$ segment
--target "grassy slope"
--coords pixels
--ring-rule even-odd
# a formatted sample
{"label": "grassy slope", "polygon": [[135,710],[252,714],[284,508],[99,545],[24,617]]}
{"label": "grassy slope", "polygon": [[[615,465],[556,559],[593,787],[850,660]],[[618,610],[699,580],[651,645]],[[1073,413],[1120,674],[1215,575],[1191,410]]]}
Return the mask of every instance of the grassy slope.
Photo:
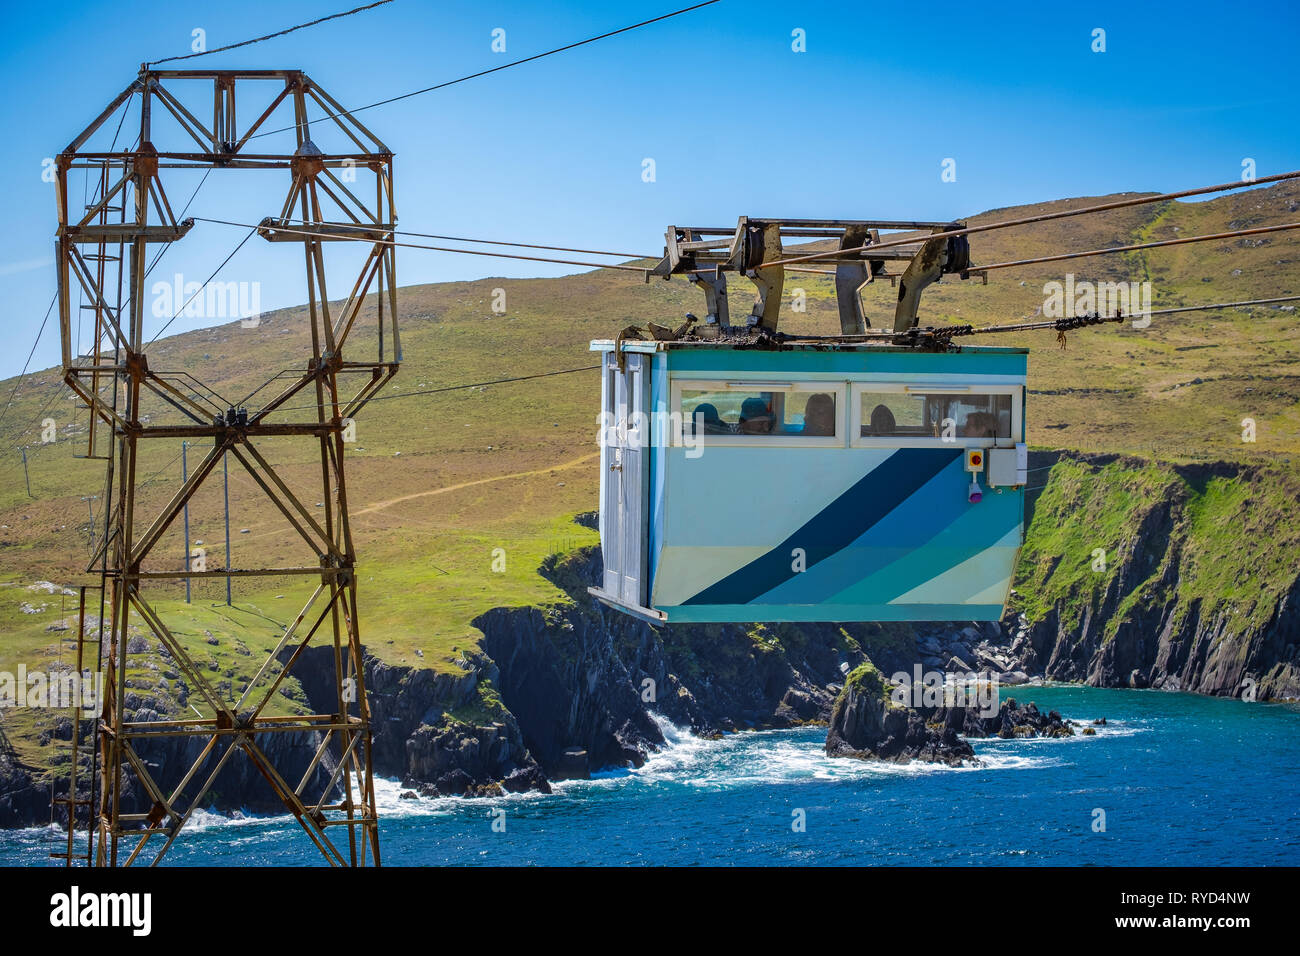
{"label": "grassy slope", "polygon": [[[395,662],[451,669],[477,635],[469,621],[488,607],[561,601],[562,595],[534,572],[544,554],[596,540],[566,516],[596,507],[595,421],[599,381],[589,372],[370,405],[358,420],[358,441],[349,451],[348,478],[360,564],[363,639],[376,654]],[[1110,327],[1073,334],[1066,352],[1056,348],[1049,333],[1002,336],[994,344],[1036,346],[1031,365],[1030,439],[1035,445],[1194,458],[1285,460],[1300,447],[1300,322],[1295,311],[1257,309],[1156,318],[1149,330]],[[384,395],[592,364],[586,342],[651,319],[669,325],[703,302],[684,282],[643,284],[626,273],[601,271],[551,280],[487,280],[406,288],[402,292],[403,370]],[[75,462],[86,417],[59,388],[56,369],[31,374],[0,429],[0,473],[0,580],[15,583],[0,589],[0,670],[39,659],[55,644],[54,610],[21,616],[16,609],[34,579],[88,584],[86,495],[103,494],[100,462]],[[1081,279],[1152,279],[1156,307],[1300,292],[1300,239],[1282,234],[1247,243],[1199,245],[1067,263]],[[975,261],[987,263],[1230,228],[1230,224],[1289,222],[1300,203],[1300,187],[1287,185],[1209,202],[1146,207],[974,237]],[[301,358],[309,338],[305,309],[267,315],[256,330],[227,325],[164,339],[150,352],[152,368],[188,371],[233,397],[245,394]],[[1043,282],[1062,278],[1062,264],[995,271],[988,286],[949,278],[927,293],[922,322],[1001,322],[1031,315],[1043,301]],[[285,580],[256,591],[236,586],[237,612],[223,609],[224,583],[196,584],[192,626],[228,641],[266,648],[307,596],[301,582]],[[230,478],[234,566],[271,566],[306,554],[250,478],[232,463]],[[789,330],[829,333],[837,329],[829,279],[791,273],[786,288],[808,291],[808,312],[783,317]],[[146,515],[162,508],[179,478],[178,445],[145,449],[140,473],[153,478],[137,499]],[[317,499],[318,465],[308,443],[266,442],[262,447],[312,506]],[[214,549],[209,562],[223,563],[219,480],[201,491],[191,508],[192,538]],[[29,451],[33,499],[26,496],[16,445],[39,442],[37,421],[53,416],[61,441]],[[155,567],[179,567],[183,550],[179,526],[160,542]],[[886,322],[895,290],[885,282],[865,294],[868,313]],[[1093,202],[1077,199],[982,214],[975,223]],[[255,653],[218,662],[236,686],[259,657]],[[181,591],[151,591],[170,614],[182,612]],[[1242,445],[1239,420],[1249,415],[1258,421],[1258,443]],[[1207,496],[1203,520],[1212,523],[1233,495],[1226,489],[1222,500]],[[506,289],[507,314],[491,313],[492,289]],[[743,313],[748,294],[738,279],[732,309]],[[506,550],[506,572],[491,571],[495,548]],[[1221,585],[1207,569],[1204,587]]]}
{"label": "grassy slope", "polygon": [[[1037,502],[1035,520],[1028,530],[1018,575],[1016,606],[1032,621],[1042,620],[1053,607],[1059,608],[1064,625],[1078,624],[1086,607],[1101,607],[1101,598],[1122,558],[1144,545],[1139,528],[1151,510],[1171,501],[1184,502],[1170,535],[1182,541],[1177,594],[1179,615],[1189,613],[1198,601],[1208,605],[1227,600],[1241,626],[1264,626],[1296,579],[1296,554],[1300,552],[1300,476],[1290,467],[1265,466],[1257,476],[1215,477],[1189,480],[1163,464],[1119,459],[1099,469],[1068,460],[1058,463]],[[1152,585],[1163,578],[1163,562],[1143,582],[1129,582],[1132,588],[1105,626],[1105,638],[1112,638],[1126,610],[1154,599]],[[1095,550],[1105,550],[1106,566],[1095,563]]]}

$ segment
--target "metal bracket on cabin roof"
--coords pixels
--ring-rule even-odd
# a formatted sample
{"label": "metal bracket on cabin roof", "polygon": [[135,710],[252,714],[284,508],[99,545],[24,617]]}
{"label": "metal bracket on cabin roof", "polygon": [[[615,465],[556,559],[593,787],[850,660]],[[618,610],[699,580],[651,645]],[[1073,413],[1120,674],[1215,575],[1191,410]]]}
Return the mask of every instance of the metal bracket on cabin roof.
{"label": "metal bracket on cabin roof", "polygon": [[[833,275],[842,335],[864,334],[871,325],[862,307],[860,291],[877,278],[889,278],[899,286],[892,330],[902,332],[917,326],[921,293],[947,273],[967,278],[970,268],[969,242],[965,236],[925,239],[924,234],[964,228],[965,223],[838,220],[783,220],[740,217],[735,228],[668,226],[663,259],[648,273],[660,277],[683,274],[706,293],[706,322],[695,334],[706,338],[726,336],[731,330],[726,272],[742,273],[755,284],[757,296],[745,326],[776,333],[786,271]],[[798,256],[783,249],[782,239],[798,238],[836,242],[835,250]],[[922,231],[915,241],[874,251],[869,246],[882,243],[881,231]],[[886,261],[907,261],[904,272],[886,273]],[[812,266],[834,265],[834,271]]]}

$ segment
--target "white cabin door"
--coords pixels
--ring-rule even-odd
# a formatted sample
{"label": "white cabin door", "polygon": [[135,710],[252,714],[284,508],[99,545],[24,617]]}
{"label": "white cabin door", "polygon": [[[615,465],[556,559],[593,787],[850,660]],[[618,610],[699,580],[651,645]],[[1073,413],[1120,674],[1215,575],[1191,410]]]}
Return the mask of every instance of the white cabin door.
{"label": "white cabin door", "polygon": [[602,393],[605,428],[602,441],[601,536],[604,565],[603,590],[623,603],[635,607],[645,606],[646,542],[645,472],[648,460],[646,449],[650,431],[646,414],[647,396],[646,355],[624,352],[625,368],[619,371],[613,353],[604,353]]}

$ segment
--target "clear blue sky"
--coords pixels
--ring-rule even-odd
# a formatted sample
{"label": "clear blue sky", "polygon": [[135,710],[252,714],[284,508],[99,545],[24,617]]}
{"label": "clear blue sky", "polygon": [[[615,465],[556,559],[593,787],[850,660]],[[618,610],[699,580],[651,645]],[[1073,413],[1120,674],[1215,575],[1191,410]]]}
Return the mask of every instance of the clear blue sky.
{"label": "clear blue sky", "polygon": [[[1300,8],[1293,2],[938,5],[723,0],[715,6],[567,53],[361,114],[395,152],[400,225],[407,230],[657,253],[668,223],[731,224],[739,216],[954,218],[1017,203],[1126,190],[1168,190],[1237,179],[1245,156],[1255,159],[1259,176],[1300,168],[1293,89]],[[1,104],[4,230],[0,231],[0,291],[6,304],[0,378],[18,373],[55,287],[51,252],[56,220],[53,187],[41,181],[41,160],[56,154],[134,77],[142,60],[189,52],[192,29],[203,28],[211,48],[359,5],[362,0],[65,2],[11,5],[0,45],[5,95]],[[453,78],[685,6],[688,0],[508,2],[396,0],[385,7],[244,49],[189,61],[197,67],[301,68],[349,107]],[[564,274],[569,267],[402,250],[398,270],[401,284],[474,278]],[[152,276],[202,281],[241,236],[229,228],[200,223]],[[205,185],[190,214],[234,218],[277,214],[282,182],[254,194],[228,175]],[[304,301],[300,266],[265,275],[266,243],[254,238],[221,277],[261,280],[263,310]],[[58,363],[57,325],[52,317],[32,368]],[[170,191],[181,206],[198,179],[181,174]],[[506,54],[491,51],[492,30],[506,30]],[[941,182],[943,159],[956,159],[957,181]],[[1092,53],[1092,30],[1106,30],[1106,53]],[[657,182],[642,182],[642,160],[656,160]],[[806,31],[806,53],[791,51],[794,29]],[[172,331],[206,323],[178,320]]]}

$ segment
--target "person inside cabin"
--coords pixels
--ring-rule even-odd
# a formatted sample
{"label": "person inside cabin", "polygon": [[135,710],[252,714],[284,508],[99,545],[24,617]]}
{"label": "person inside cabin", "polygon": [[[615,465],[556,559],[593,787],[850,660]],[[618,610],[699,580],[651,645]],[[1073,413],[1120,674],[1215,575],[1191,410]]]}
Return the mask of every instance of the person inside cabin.
{"label": "person inside cabin", "polygon": [[722,420],[715,406],[711,403],[702,403],[696,407],[692,415],[692,426],[698,433],[709,434],[728,434],[730,430],[729,426]]}
{"label": "person inside cabin", "polygon": [[740,434],[758,435],[771,433],[773,419],[770,407],[766,401],[758,397],[748,397],[742,404],[738,425]]}
{"label": "person inside cabin", "polygon": [[803,434],[809,436],[833,436],[835,432],[835,407],[834,400],[831,395],[824,393],[816,393],[809,397],[805,408]]}
{"label": "person inside cabin", "polygon": [[877,405],[873,410],[870,417],[870,436],[889,436],[894,434],[896,429],[896,421],[892,411],[888,406],[882,403]]}
{"label": "person inside cabin", "polygon": [[989,438],[996,437],[997,425],[997,419],[995,415],[985,412],[972,412],[967,415],[963,428],[963,437],[970,437]]}

